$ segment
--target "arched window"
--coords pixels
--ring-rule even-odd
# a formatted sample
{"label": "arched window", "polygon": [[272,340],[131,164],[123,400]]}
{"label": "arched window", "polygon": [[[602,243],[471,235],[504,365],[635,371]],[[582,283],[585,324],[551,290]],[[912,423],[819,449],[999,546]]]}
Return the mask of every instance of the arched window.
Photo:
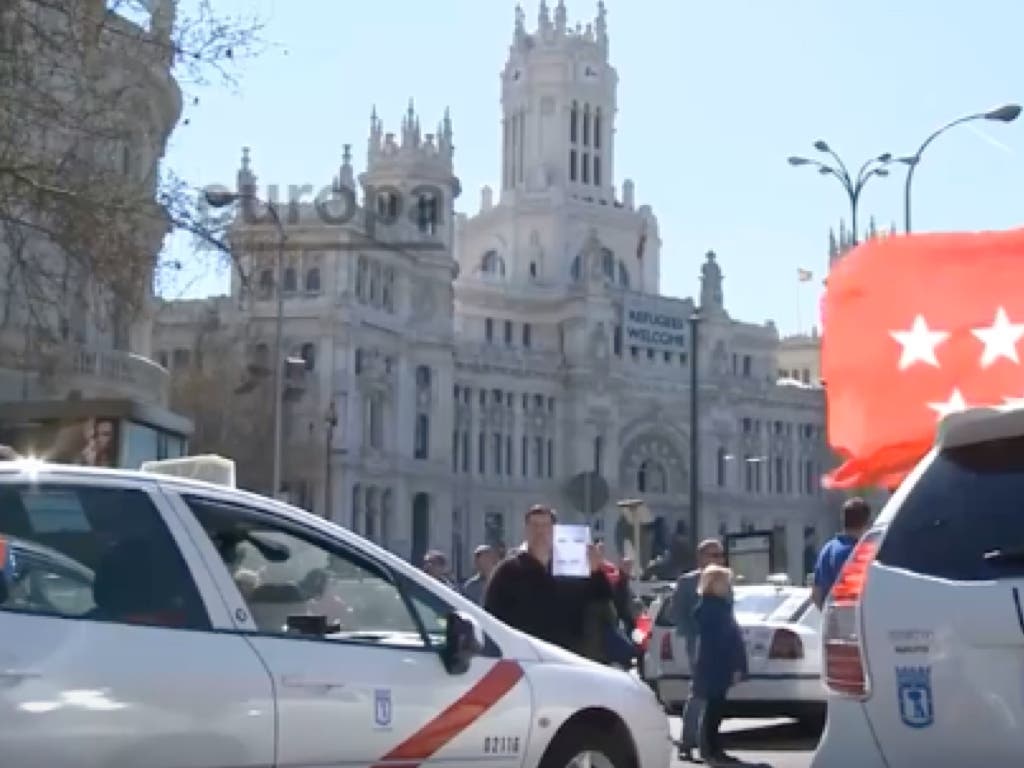
{"label": "arched window", "polygon": [[297,289],[297,274],[295,268],[289,267],[284,270],[283,285],[284,292],[295,292]]}
{"label": "arched window", "polygon": [[361,373],[362,369],[363,361],[363,350],[358,348],[354,351],[354,371],[357,375]]}
{"label": "arched window", "polygon": [[386,311],[390,312],[394,312],[394,299],[395,269],[392,267],[387,267],[384,272],[383,295],[383,304]]}
{"label": "arched window", "polygon": [[621,287],[629,288],[630,282],[629,272],[624,263],[620,260],[618,264],[618,282]]}
{"label": "arched window", "polygon": [[353,532],[359,533],[362,528],[360,524],[360,520],[362,516],[363,502],[361,486],[358,483],[353,485],[352,491],[351,514],[351,523]]}
{"label": "arched window", "polygon": [[307,271],[305,279],[305,291],[308,293],[319,293],[321,289],[321,280],[320,269],[317,267],[312,267]]}
{"label": "arched window", "polygon": [[588,104],[584,106],[583,125],[583,146],[589,146],[590,142],[591,120],[591,116],[590,105]]}
{"label": "arched window", "polygon": [[502,277],[506,276],[506,268],[504,260],[498,255],[497,251],[492,249],[487,251],[482,257],[481,266],[481,272],[485,274],[496,275]]}
{"label": "arched window", "polygon": [[577,255],[574,260],[571,267],[571,276],[574,281],[579,281],[581,278],[582,261],[580,255]]}
{"label": "arched window", "polygon": [[604,248],[602,251],[602,271],[607,278],[614,281],[615,277],[616,261],[614,253],[609,248]]}
{"label": "arched window", "polygon": [[601,120],[602,116],[600,108],[596,108],[593,120],[593,144],[595,149],[601,149]]}
{"label": "arched window", "polygon": [[302,344],[300,355],[305,362],[305,367],[307,371],[313,371],[315,367],[316,349],[315,345],[310,342]]}
{"label": "arched window", "polygon": [[529,266],[529,272],[531,279],[536,279],[538,276],[537,262],[531,262]]}
{"label": "arched window", "polygon": [[388,223],[392,223],[398,214],[398,201],[397,196],[394,192],[384,191],[377,194],[377,209],[378,215]]}
{"label": "arched window", "polygon": [[377,523],[379,512],[379,490],[375,487],[371,486],[366,489],[365,510],[365,521],[364,536],[371,541],[377,542]]}
{"label": "arched window", "polygon": [[384,491],[381,498],[379,544],[384,547],[388,547],[390,542],[390,531],[392,526],[393,508],[393,494],[390,488]]}
{"label": "arched window", "polygon": [[260,295],[265,298],[270,297],[273,292],[274,279],[272,270],[270,268],[261,270],[258,283]]}
{"label": "arched window", "polygon": [[647,459],[641,464],[637,473],[637,489],[640,493],[663,494],[667,492],[667,480],[665,471],[661,464],[651,459]]}
{"label": "arched window", "polygon": [[365,302],[366,298],[366,293],[368,278],[368,262],[366,256],[359,256],[357,260],[356,285],[355,290],[357,297],[361,302]]}
{"label": "arched window", "polygon": [[719,447],[717,451],[716,460],[716,479],[718,487],[725,487],[727,484],[727,469],[728,453],[724,447]]}
{"label": "arched window", "polygon": [[419,390],[429,390],[431,383],[431,369],[427,366],[421,365],[416,368],[416,385]]}
{"label": "arched window", "polygon": [[429,456],[429,416],[424,413],[418,413],[415,422],[414,447],[414,459],[427,459]]}
{"label": "arched window", "polygon": [[253,354],[252,363],[254,367],[265,369],[270,368],[270,359],[269,348],[267,344],[262,342],[256,344],[253,349]]}
{"label": "arched window", "polygon": [[428,234],[435,234],[437,230],[438,220],[438,212],[439,202],[437,196],[433,195],[421,195],[418,199],[418,205],[417,218],[419,230],[423,233]]}
{"label": "arched window", "polygon": [[412,506],[412,532],[411,563],[421,563],[429,545],[431,525],[430,516],[430,498],[428,494],[420,492],[413,495]]}
{"label": "arched window", "polygon": [[369,300],[372,305],[378,306],[381,300],[381,269],[379,263],[375,262],[370,266],[369,296]]}
{"label": "arched window", "polygon": [[574,101],[571,108],[570,115],[570,141],[575,144],[578,140],[578,132],[579,110],[578,103]]}

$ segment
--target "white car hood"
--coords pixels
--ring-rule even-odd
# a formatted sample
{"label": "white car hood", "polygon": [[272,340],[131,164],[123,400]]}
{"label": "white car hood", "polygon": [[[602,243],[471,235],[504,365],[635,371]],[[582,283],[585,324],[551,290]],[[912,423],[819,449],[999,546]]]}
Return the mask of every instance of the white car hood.
{"label": "white car hood", "polygon": [[531,637],[530,642],[542,663],[553,663],[574,666],[586,666],[604,669],[606,668],[602,665],[550,643]]}

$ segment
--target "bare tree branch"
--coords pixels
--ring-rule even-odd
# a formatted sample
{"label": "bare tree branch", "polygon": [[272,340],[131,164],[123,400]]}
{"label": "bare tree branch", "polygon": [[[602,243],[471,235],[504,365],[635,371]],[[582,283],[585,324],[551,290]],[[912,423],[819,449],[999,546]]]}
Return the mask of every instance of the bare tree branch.
{"label": "bare tree branch", "polygon": [[261,51],[258,20],[217,14],[210,0],[200,0],[190,14],[175,16],[175,3],[129,0],[0,0],[0,280],[0,328],[23,328],[44,344],[102,335],[118,346],[127,345],[127,327],[148,307],[160,264],[156,261],[165,237],[173,229],[184,229],[212,247],[208,251],[218,264],[228,259],[223,223],[199,216],[194,188],[161,163],[167,138],[200,88],[213,83],[233,87],[240,63]]}
{"label": "bare tree branch", "polygon": [[231,457],[237,463],[239,487],[269,494],[272,474],[273,440],[272,406],[274,393],[268,366],[269,362],[267,341],[258,335],[252,324],[224,321],[210,304],[211,310],[195,337],[187,362],[179,360],[172,381],[171,407],[193,420],[195,431],[190,440],[190,453],[195,454],[214,453]]}

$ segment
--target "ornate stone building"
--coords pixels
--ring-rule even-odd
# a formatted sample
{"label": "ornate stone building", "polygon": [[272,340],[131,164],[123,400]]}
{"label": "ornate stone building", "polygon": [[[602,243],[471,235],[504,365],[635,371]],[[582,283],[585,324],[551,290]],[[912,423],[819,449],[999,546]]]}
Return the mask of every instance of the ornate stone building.
{"label": "ornate stone building", "polygon": [[[562,2],[551,13],[544,2],[533,34],[518,10],[511,49],[501,77],[503,144],[500,191],[483,188],[477,213],[448,216],[461,189],[454,172],[452,123],[445,115],[435,134],[423,135],[411,104],[397,137],[372,115],[366,168],[357,186],[347,147],[330,199],[363,197],[358,216],[342,225],[328,224],[323,201],[290,205],[283,276],[286,352],[306,361],[306,376],[287,403],[284,477],[289,490],[312,509],[325,512],[325,476],[331,477],[329,516],[416,561],[429,546],[449,551],[464,565],[473,546],[484,541],[519,543],[524,509],[536,501],[552,503],[565,519],[589,522],[616,550],[625,545],[616,500],[641,497],[654,513],[655,550],[686,529],[690,506],[690,367],[698,358],[701,534],[765,530],[777,531],[776,566],[799,577],[805,572],[804,546],[814,546],[834,529],[835,513],[816,483],[828,460],[823,438],[823,394],[820,388],[778,385],[776,372],[777,329],[734,320],[726,309],[723,268],[712,252],[702,263],[700,301],[660,296],[658,221],[649,206],[636,204],[633,181],[615,182],[616,72],[609,60],[609,40],[603,3],[593,24],[570,30]],[[221,305],[228,323],[260,323],[260,346],[268,341],[277,309],[273,294],[274,228],[249,216],[233,232],[249,288],[236,278],[231,301]],[[161,314],[155,343],[169,364],[193,342],[195,307],[168,305]],[[404,205],[416,214],[385,228],[375,218]],[[256,182],[246,153],[238,186],[250,190]],[[700,309],[699,348],[692,349],[688,318]],[[340,418],[331,434],[323,417],[332,401]],[[590,471],[602,479],[588,484],[572,479]]]}

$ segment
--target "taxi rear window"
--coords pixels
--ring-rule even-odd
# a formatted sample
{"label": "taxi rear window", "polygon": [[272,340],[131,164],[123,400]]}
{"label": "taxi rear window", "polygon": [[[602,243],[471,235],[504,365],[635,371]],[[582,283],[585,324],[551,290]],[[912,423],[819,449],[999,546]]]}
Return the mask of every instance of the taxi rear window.
{"label": "taxi rear window", "polygon": [[[1024,436],[947,449],[941,452],[924,473],[890,523],[877,558],[880,563],[927,576],[958,581],[982,581],[1007,576],[1024,576]],[[1009,555],[997,560],[992,553]]]}

